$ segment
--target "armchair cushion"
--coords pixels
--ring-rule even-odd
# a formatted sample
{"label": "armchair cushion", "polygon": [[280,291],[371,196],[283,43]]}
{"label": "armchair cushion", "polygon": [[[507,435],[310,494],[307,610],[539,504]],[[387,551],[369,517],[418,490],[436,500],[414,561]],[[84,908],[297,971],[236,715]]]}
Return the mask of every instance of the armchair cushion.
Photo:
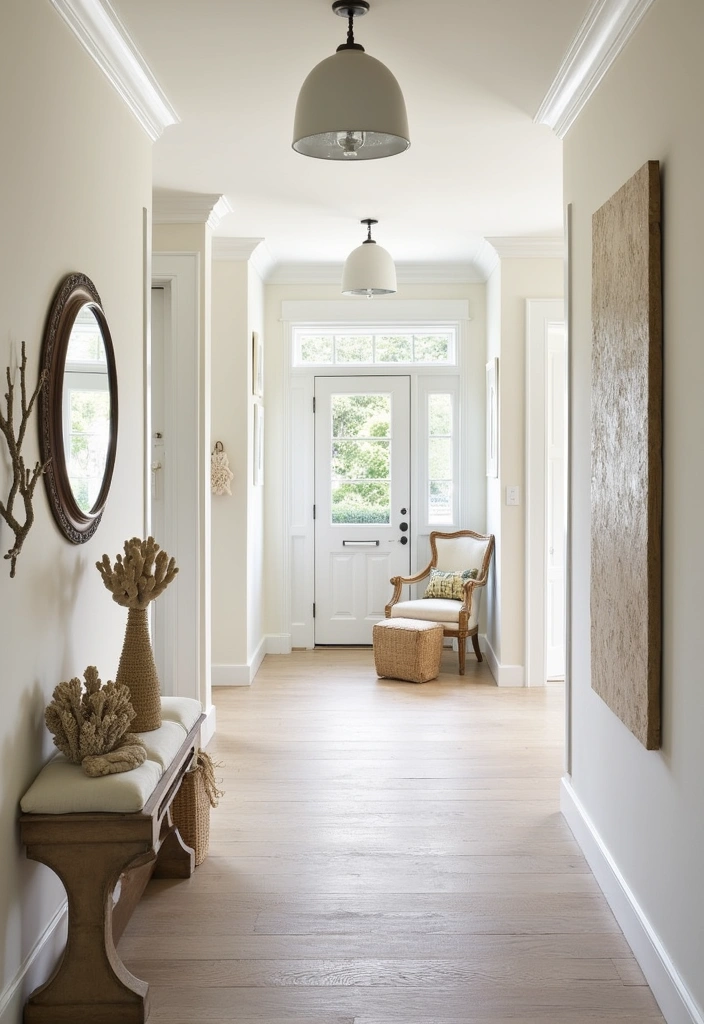
{"label": "armchair cushion", "polygon": [[456,628],[459,620],[459,611],[463,603],[459,600],[425,598],[421,599],[399,602],[391,607],[391,618],[402,618],[419,619],[434,622]]}
{"label": "armchair cushion", "polygon": [[478,569],[468,569],[461,572],[450,572],[431,568],[429,582],[424,595],[424,599],[443,598],[462,601],[464,597],[464,584],[471,579],[478,579]]}

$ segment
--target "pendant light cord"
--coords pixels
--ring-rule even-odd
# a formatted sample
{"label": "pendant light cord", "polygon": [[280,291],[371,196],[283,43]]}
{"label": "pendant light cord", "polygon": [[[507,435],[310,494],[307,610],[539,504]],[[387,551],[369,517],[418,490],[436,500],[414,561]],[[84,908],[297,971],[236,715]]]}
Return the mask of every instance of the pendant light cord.
{"label": "pendant light cord", "polygon": [[351,8],[348,14],[348,22],[347,45],[350,47],[354,47],[354,12]]}

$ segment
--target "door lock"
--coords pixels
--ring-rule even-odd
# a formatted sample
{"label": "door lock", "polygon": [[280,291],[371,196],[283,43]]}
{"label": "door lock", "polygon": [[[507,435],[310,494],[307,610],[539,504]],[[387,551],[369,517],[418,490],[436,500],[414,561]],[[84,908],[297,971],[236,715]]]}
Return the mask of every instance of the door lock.
{"label": "door lock", "polygon": [[400,539],[400,543],[405,546],[408,542],[408,537],[404,535]]}
{"label": "door lock", "polygon": [[404,522],[400,522],[399,529],[403,532],[409,531],[408,530],[408,523]]}

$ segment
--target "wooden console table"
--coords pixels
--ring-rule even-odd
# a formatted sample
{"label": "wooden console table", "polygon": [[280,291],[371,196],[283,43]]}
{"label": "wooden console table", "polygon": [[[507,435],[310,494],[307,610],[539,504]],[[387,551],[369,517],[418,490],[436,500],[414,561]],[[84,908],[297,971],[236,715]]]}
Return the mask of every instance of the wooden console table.
{"label": "wooden console table", "polygon": [[[141,810],[133,813],[106,812],[26,813],[20,816],[21,839],[27,845],[27,856],[50,867],[60,878],[68,895],[68,934],[64,955],[50,979],[31,994],[24,1012],[24,1024],[144,1024],[149,1014],[148,984],[132,975],[121,962],[115,947],[150,877],[189,878],[194,868],[194,852],[184,844],[172,820],[170,806],[196,749],[203,717],[202,713],[190,730]],[[115,899],[119,882],[119,900]]]}

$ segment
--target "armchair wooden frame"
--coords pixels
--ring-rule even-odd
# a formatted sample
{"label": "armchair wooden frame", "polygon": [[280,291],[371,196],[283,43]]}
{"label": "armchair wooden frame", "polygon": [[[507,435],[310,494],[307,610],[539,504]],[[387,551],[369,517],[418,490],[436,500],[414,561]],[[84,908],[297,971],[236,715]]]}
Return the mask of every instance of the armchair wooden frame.
{"label": "armchair wooden frame", "polygon": [[452,533],[430,532],[431,560],[425,569],[411,577],[394,577],[389,581],[394,587],[394,592],[389,603],[385,607],[385,616],[390,619],[393,607],[400,600],[403,586],[418,583],[430,575],[431,569],[436,568],[438,559],[437,538],[448,539],[463,537],[470,537],[488,542],[479,574],[477,579],[467,581],[464,585],[464,599],[460,608],[457,626],[443,623],[445,637],[452,637],[458,639],[459,675],[465,675],[466,641],[470,636],[478,662],[483,660],[478,641],[478,625],[469,630],[468,623],[471,615],[473,596],[476,589],[486,585],[494,546],[494,536],[481,534],[468,530],[463,530]]}

